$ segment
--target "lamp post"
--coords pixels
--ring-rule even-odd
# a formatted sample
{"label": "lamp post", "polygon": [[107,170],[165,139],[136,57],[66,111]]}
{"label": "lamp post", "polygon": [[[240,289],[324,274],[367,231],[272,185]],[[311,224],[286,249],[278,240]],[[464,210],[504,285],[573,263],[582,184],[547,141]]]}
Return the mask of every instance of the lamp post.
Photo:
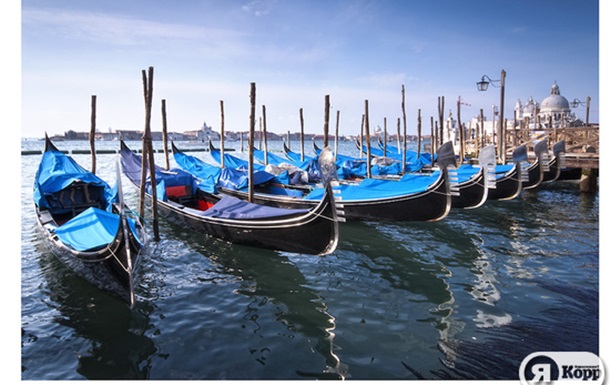
{"label": "lamp post", "polygon": [[571,104],[572,108],[576,108],[582,105],[586,105],[586,121],[585,125],[588,126],[589,126],[589,118],[590,102],[591,98],[589,97],[587,97],[587,99],[586,103],[581,101],[578,99],[574,99],[572,103]]}
{"label": "lamp post", "polygon": [[501,74],[501,80],[494,80],[490,79],[488,75],[483,75],[480,82],[477,82],[477,87],[479,91],[486,91],[490,83],[495,87],[499,87],[495,83],[500,83],[501,92],[500,99],[500,111],[498,128],[499,144],[499,156],[500,160],[504,165],[505,161],[505,147],[504,116],[504,107],[505,85],[505,81],[506,73],[504,69],[502,69]]}

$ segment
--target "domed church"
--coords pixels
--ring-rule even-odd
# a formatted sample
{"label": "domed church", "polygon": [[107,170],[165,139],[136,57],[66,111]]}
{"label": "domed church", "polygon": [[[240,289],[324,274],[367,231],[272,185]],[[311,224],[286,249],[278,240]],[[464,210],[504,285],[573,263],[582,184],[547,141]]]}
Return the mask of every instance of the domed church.
{"label": "domed church", "polygon": [[[519,100],[515,107],[515,115],[521,127],[529,121],[530,128],[540,127],[539,125],[546,128],[559,127],[566,125],[578,125],[583,124],[578,119],[571,111],[569,102],[565,97],[561,95],[557,82],[553,83],[550,94],[539,104],[530,97],[526,105],[522,106]],[[538,119],[534,119],[537,115]]]}
{"label": "domed church", "polygon": [[559,88],[556,82],[552,86],[550,95],[548,96],[541,102],[539,115],[542,122],[549,122],[552,120],[554,127],[561,125],[562,118],[570,122],[572,115],[571,113],[570,104],[566,98],[560,94]]}

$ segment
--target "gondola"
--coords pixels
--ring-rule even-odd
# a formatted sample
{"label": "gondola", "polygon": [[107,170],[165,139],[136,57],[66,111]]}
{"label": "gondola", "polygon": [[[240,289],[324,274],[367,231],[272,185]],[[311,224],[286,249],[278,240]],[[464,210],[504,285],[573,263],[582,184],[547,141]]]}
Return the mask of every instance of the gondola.
{"label": "gondola", "polygon": [[558,180],[561,174],[565,164],[565,152],[566,154],[565,141],[563,140],[558,142],[553,145],[553,153],[551,158],[549,161],[549,171],[544,172],[543,177],[543,182],[552,182]]}
{"label": "gondola", "polygon": [[146,240],[146,235],[141,218],[130,213],[128,207],[123,204],[120,183],[120,173],[117,172],[117,186],[113,189],[103,180],[80,166],[70,157],[57,149],[47,136],[45,140],[45,149],[34,182],[34,200],[37,222],[45,244],[56,257],[78,275],[99,289],[133,307],[135,302],[134,277]]}
{"label": "gondola", "polygon": [[534,189],[540,186],[543,180],[545,171],[549,171],[548,164],[548,147],[546,139],[536,143],[534,147],[535,160],[529,164],[526,144],[519,146],[513,151],[513,162],[519,162],[522,170],[522,189],[527,190]]}
{"label": "gondola", "polygon": [[[281,251],[320,255],[332,253],[338,244],[338,217],[331,186],[330,180],[325,180],[323,197],[315,204],[305,209],[287,209],[264,206],[226,195],[211,194],[199,188],[199,183],[193,175],[181,169],[164,170],[156,166],[155,176],[157,183],[158,200],[157,204],[160,215],[189,229],[223,239],[230,242]],[[142,161],[140,156],[129,149],[125,143],[121,141],[120,156],[123,172],[139,191],[140,187]],[[148,182],[146,197],[151,200],[150,182]]]}
{"label": "gondola", "polygon": [[[427,175],[410,175],[401,180],[364,179],[357,181],[344,181],[332,189],[339,195],[345,218],[349,220],[436,221],[445,217],[451,209],[451,198],[448,166],[455,163],[453,147],[450,143],[439,151],[439,163],[442,167],[434,173]],[[296,186],[267,185],[256,186],[253,199],[255,203],[269,206],[289,208],[308,208],[316,204],[323,196],[324,189],[316,185]],[[207,178],[207,175],[197,175],[197,171],[204,168],[200,160],[182,153],[174,146],[174,158],[180,167],[202,178]],[[247,196],[245,191],[219,186],[220,192],[240,197]]]}
{"label": "gondola", "polygon": [[488,191],[488,200],[497,200],[501,201],[514,199],[519,196],[522,190],[521,171],[521,166],[517,161],[516,163],[511,163],[504,165],[496,165],[494,170],[495,188],[490,188]]}
{"label": "gondola", "polygon": [[[479,160],[478,163],[488,165],[485,167],[470,163],[461,164],[456,170],[456,174],[457,180],[452,185],[452,208],[471,209],[477,208],[483,205],[487,199],[490,181],[494,173],[488,173],[489,168],[495,166],[495,147],[491,145],[481,153],[487,154],[485,160]],[[408,151],[407,158],[411,160],[407,167],[407,173],[412,172],[421,172],[426,166],[429,173],[431,163],[429,158],[419,157],[417,157],[417,152]],[[386,154],[387,158],[394,159],[398,165],[400,154],[391,149],[389,154],[386,147]],[[378,159],[383,159],[383,150],[371,148],[371,153],[373,158]],[[366,146],[362,147],[364,153],[368,153]],[[360,149],[361,144],[357,141],[357,145]],[[493,166],[490,164],[493,160]]]}

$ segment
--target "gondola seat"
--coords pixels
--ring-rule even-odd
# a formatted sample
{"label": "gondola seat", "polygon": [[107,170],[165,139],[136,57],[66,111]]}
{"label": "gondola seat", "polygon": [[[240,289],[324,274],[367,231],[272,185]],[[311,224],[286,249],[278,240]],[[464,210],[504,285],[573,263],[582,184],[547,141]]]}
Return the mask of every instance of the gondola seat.
{"label": "gondola seat", "polygon": [[74,182],[67,187],[55,193],[46,195],[45,197],[50,206],[51,213],[56,214],[67,214],[76,215],[86,210],[91,207],[102,209],[106,206],[103,186],[98,186],[92,185],[82,182]]}

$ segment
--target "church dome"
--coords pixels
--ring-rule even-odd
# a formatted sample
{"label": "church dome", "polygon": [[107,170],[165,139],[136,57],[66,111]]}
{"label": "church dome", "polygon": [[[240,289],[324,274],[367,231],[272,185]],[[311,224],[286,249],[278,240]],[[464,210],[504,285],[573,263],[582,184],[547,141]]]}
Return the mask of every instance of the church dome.
{"label": "church dome", "polygon": [[569,113],[570,111],[570,105],[567,99],[560,94],[559,88],[556,82],[552,86],[550,95],[543,100],[540,105],[540,114],[549,114],[560,113],[564,112]]}

